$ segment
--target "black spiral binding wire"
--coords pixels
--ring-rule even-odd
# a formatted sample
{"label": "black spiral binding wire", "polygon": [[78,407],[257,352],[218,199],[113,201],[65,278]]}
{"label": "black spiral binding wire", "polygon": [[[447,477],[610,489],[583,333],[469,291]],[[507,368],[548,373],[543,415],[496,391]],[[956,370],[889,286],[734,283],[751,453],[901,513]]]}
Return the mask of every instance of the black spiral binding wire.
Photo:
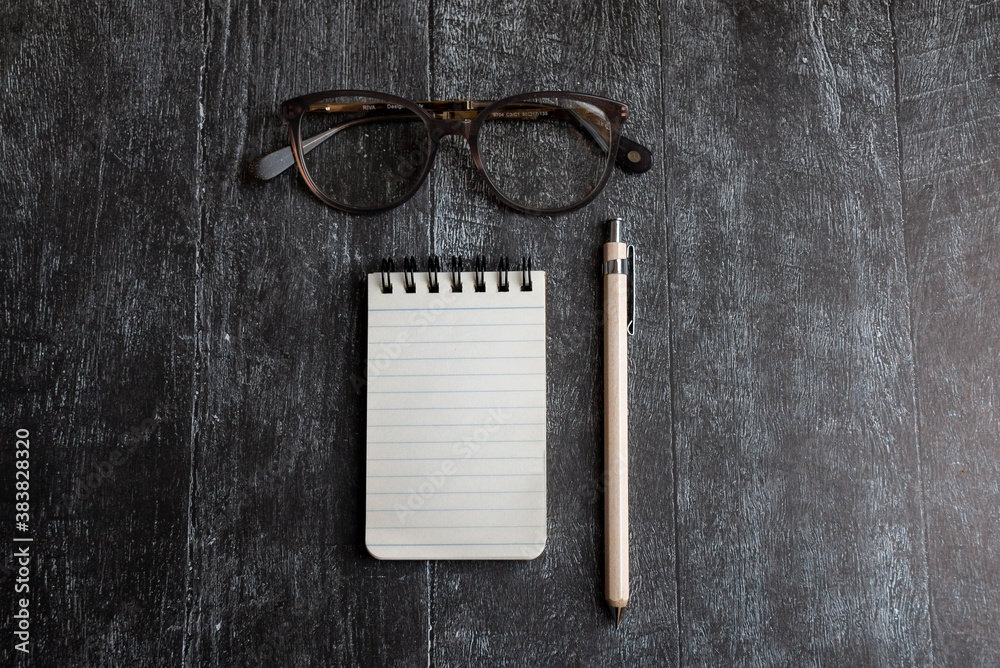
{"label": "black spiral binding wire", "polygon": [[[404,289],[406,293],[416,293],[416,281],[417,263],[414,255],[403,258],[403,273]],[[440,293],[440,284],[438,275],[442,270],[440,258],[436,255],[429,255],[427,264],[428,286],[428,293]],[[501,256],[497,264],[497,292],[510,292],[510,262],[508,256]],[[395,272],[395,266],[392,258],[382,258],[380,269],[381,292],[388,294],[394,293],[391,274]],[[487,271],[486,255],[477,255],[474,260],[474,291],[479,292],[486,292],[485,276]],[[452,292],[463,292],[462,274],[463,270],[463,262],[461,256],[451,256],[449,272],[451,280]],[[521,291],[533,291],[531,256],[523,256],[521,262]]]}
{"label": "black spiral binding wire", "polygon": [[383,258],[381,262],[381,282],[382,292],[388,294],[393,292],[393,287],[391,281],[391,273],[394,272],[394,264],[392,258]]}
{"label": "black spiral binding wire", "polygon": [[406,293],[416,293],[416,288],[414,273],[416,269],[416,261],[414,256],[410,256],[408,257],[404,257],[403,263],[404,271],[404,289]]}
{"label": "black spiral binding wire", "polygon": [[474,290],[477,292],[486,292],[485,280],[486,264],[486,259],[484,255],[477,255],[474,260]]}
{"label": "black spiral binding wire", "polygon": [[452,256],[450,269],[452,285],[452,292],[462,292],[462,280],[461,276],[462,268],[462,261],[461,257]]}
{"label": "black spiral binding wire", "polygon": [[499,261],[497,266],[498,278],[498,292],[509,292],[509,267],[510,265],[508,256],[502,256]]}
{"label": "black spiral binding wire", "polygon": [[441,271],[441,265],[438,256],[431,254],[428,259],[428,291],[431,293],[439,293],[439,283],[437,274]]}

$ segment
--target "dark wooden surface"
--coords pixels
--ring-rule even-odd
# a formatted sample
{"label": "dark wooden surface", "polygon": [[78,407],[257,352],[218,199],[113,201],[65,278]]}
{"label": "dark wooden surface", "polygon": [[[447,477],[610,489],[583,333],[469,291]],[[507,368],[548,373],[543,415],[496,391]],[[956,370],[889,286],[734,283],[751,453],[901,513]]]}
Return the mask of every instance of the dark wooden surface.
{"label": "dark wooden surface", "polygon": [[[481,3],[464,0],[251,4],[217,1],[160,7],[131,1],[96,6],[24,2],[0,7],[0,162],[2,514],[3,651],[22,665],[595,665],[1000,665],[1000,291],[1000,2],[773,2]],[[531,562],[377,562],[363,548],[365,301],[360,279],[385,255],[482,252],[532,255],[548,273],[548,546]],[[549,87],[606,94],[631,105],[627,133],[655,151],[655,169],[637,178],[619,173],[594,205],[559,219],[533,219],[502,209],[476,181],[465,144],[446,140],[428,185],[409,203],[374,219],[343,215],[321,205],[294,176],[261,185],[246,172],[249,160],[284,144],[287,132],[273,114],[279,100],[313,90],[353,86],[422,98],[485,98]],[[631,340],[632,603],[617,631],[602,601],[600,299],[596,262],[607,216],[622,215],[640,254],[638,334]],[[14,431],[32,432],[32,655],[15,656],[11,635]]]}

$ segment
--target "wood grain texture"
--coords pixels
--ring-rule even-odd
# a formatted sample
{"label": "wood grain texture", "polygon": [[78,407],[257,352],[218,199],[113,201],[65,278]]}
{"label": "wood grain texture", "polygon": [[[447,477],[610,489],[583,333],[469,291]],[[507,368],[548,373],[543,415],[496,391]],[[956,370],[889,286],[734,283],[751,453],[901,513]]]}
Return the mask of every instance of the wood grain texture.
{"label": "wood grain texture", "polygon": [[681,656],[683,665],[910,665],[930,662],[925,558],[914,422],[912,367],[897,161],[892,30],[886,8],[864,3],[739,3],[680,3],[664,13],[669,33],[664,45],[669,217],[671,221],[671,308],[678,508]]}
{"label": "wood grain texture", "polygon": [[420,197],[404,208],[376,217],[347,216],[328,208],[311,195],[293,171],[267,184],[250,182],[246,167],[255,156],[287,145],[287,129],[274,115],[279,102],[295,95],[335,88],[367,88],[420,98],[427,93],[427,4],[359,2],[325,6],[304,2],[259,6],[223,2],[207,5],[203,133],[201,138],[204,167],[197,309],[200,331],[191,535],[192,569],[185,661],[186,665],[409,665],[427,653],[427,566],[421,562],[379,563],[368,556],[363,545],[365,310],[364,276],[384,256],[425,249],[429,223]]}
{"label": "wood grain texture", "polygon": [[[126,3],[8,3],[0,9],[0,393],[1,540],[11,545],[13,430],[31,429],[36,654],[23,665],[1000,665],[1000,475],[997,413],[1000,136],[1000,3],[989,0],[861,3],[642,0],[490,3],[455,0],[248,4],[222,0],[149,6]],[[365,312],[364,276],[381,257],[430,254],[531,256],[548,274],[548,547],[529,562],[377,562],[363,549]],[[423,98],[490,98],[543,88],[606,94],[631,107],[625,134],[653,149],[654,169],[640,176],[616,172],[604,193],[584,210],[557,218],[529,218],[502,208],[476,178],[464,141],[446,137],[427,186],[407,204],[377,217],[344,216],[319,203],[292,172],[265,184],[248,176],[249,161],[288,142],[276,104],[299,93],[352,86]],[[631,600],[617,632],[604,598],[601,243],[610,216],[621,216],[638,253],[637,332],[629,342]],[[11,549],[0,561],[0,592],[11,588]],[[11,628],[11,605],[2,605],[0,629]]]}
{"label": "wood grain texture", "polygon": [[943,665],[1000,665],[996,629],[1000,627],[1000,463],[1000,394],[996,383],[1000,373],[1000,349],[997,325],[1000,320],[1000,230],[997,225],[1000,214],[1000,137],[997,110],[1000,99],[1000,4],[984,2],[960,3],[922,2],[901,4],[896,14],[899,49],[900,134],[908,267],[911,287],[919,434],[928,538],[932,628],[936,660]]}
{"label": "wood grain texture", "polygon": [[[431,22],[432,95],[444,99],[490,99],[533,90],[574,90],[612,97],[630,106],[625,134],[650,147],[657,161],[652,171],[632,178],[619,171],[595,203],[578,212],[555,218],[530,218],[499,208],[475,177],[467,147],[461,141],[446,142],[438,156],[432,186],[434,249],[444,252],[531,255],[548,276],[548,544],[537,561],[506,564],[445,562],[433,564],[431,654],[433,665],[605,665],[616,663],[660,665],[676,661],[675,577],[670,412],[666,239],[663,197],[659,6],[642,1],[619,5],[588,2],[479,3],[464,1],[434,1]],[[641,307],[635,336],[630,339],[631,426],[631,603],[617,632],[604,598],[603,533],[602,294],[601,245],[606,239],[606,219],[622,216],[625,236],[639,249]]]}
{"label": "wood grain texture", "polygon": [[13,665],[16,657],[11,639],[13,482],[13,433],[18,427],[31,430],[30,498],[34,556],[30,584],[31,654],[22,665],[176,665],[180,660],[184,617],[189,443],[193,356],[194,198],[196,180],[197,72],[184,67],[200,49],[199,12],[127,2],[89,12],[67,3],[8,3],[0,10],[2,89],[0,256],[0,311],[3,315],[0,423],[3,429],[3,607],[3,657]]}

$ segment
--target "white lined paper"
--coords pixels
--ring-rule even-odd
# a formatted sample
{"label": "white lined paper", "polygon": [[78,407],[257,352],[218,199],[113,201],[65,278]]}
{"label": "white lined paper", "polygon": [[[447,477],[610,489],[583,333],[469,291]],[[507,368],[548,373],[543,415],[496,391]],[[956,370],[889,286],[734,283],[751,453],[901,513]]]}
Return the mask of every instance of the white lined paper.
{"label": "white lined paper", "polygon": [[366,476],[366,544],[371,555],[381,559],[530,559],[539,556],[546,541],[545,273],[532,271],[533,290],[520,291],[519,272],[511,272],[510,292],[498,292],[496,271],[485,273],[485,292],[474,292],[474,272],[462,272],[463,293],[452,292],[449,272],[439,272],[440,293],[429,292],[426,272],[416,273],[416,293],[405,293],[402,272],[391,273],[393,293],[382,293],[380,273],[368,275],[367,457]]}

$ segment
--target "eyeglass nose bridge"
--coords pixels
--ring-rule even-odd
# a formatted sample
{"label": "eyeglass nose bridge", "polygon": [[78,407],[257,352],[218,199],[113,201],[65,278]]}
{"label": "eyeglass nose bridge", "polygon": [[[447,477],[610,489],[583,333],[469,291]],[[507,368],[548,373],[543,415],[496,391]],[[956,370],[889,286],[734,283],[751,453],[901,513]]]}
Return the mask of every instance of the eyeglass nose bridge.
{"label": "eyeglass nose bridge", "polygon": [[467,141],[470,137],[472,121],[467,119],[434,119],[431,133],[432,139],[435,143],[439,142],[441,138],[451,135],[463,136]]}

